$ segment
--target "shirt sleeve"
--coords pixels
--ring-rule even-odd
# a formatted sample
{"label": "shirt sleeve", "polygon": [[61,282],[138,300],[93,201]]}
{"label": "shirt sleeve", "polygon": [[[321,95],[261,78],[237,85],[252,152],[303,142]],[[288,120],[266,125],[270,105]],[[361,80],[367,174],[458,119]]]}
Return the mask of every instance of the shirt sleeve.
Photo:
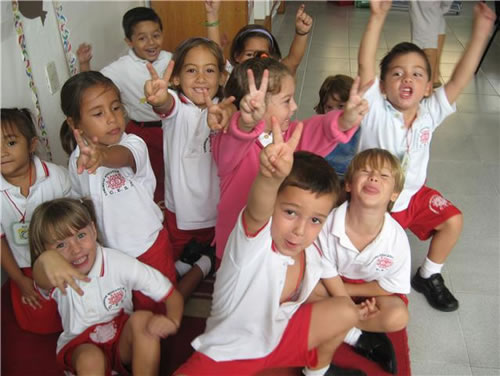
{"label": "shirt sleeve", "polygon": [[455,112],[456,112],[456,103],[452,104],[449,103],[444,86],[442,86],[435,91],[431,96],[427,98],[422,101],[422,105],[426,110],[433,120],[429,124],[433,126],[433,129],[437,128],[444,120],[447,117]]}
{"label": "shirt sleeve", "polygon": [[135,174],[131,168],[125,168],[121,169],[123,174],[129,177],[134,175],[138,177],[147,175],[148,169],[150,163],[148,151],[146,143],[139,137],[135,135],[131,134],[127,134],[120,143],[120,145],[125,147],[130,150],[134,158],[135,164],[136,169]]}
{"label": "shirt sleeve", "polygon": [[72,189],[73,195],[78,198],[83,196],[82,187],[81,188],[79,177],[78,177],[76,164],[79,153],[79,148],[77,147],[73,152],[70,157],[68,165],[68,171],[70,182]]}

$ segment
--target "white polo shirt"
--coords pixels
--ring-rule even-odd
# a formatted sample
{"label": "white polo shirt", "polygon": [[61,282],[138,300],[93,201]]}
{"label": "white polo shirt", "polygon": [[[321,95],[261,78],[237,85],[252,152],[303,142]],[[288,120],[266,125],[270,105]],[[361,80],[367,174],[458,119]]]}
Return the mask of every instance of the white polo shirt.
{"label": "white polo shirt", "polygon": [[[155,269],[117,250],[102,247],[98,245],[96,252],[96,259],[88,275],[91,281],[87,282],[76,280],[77,285],[84,291],[83,296],[78,295],[70,286],[66,290],[67,294],[63,295],[59,289],[55,288],[48,292],[41,291],[46,298],[51,298],[56,301],[62,321],[63,331],[57,342],[57,353],[69,342],[88,328],[94,325],[111,321],[123,309],[125,313],[129,314],[133,313],[132,290],[137,290],[157,302],[164,301],[174,289],[170,281]],[[105,342],[107,333],[112,338],[111,333],[102,329],[97,335],[98,339]]]}
{"label": "white polo shirt", "polygon": [[253,237],[247,236],[242,221],[242,213],[240,213],[238,221],[229,238],[221,265],[217,272],[210,317],[207,320],[205,332],[191,343],[194,348],[216,361],[222,361],[259,358],[267,356],[276,348],[292,316],[306,300],[321,278],[330,278],[338,275],[333,267],[326,262],[319,249],[313,244],[305,250],[306,267],[297,300],[279,304],[288,266],[294,263],[293,259],[274,250],[271,235],[271,221]]}
{"label": "white polo shirt", "polygon": [[[153,111],[151,106],[147,102],[144,95],[144,83],[151,78],[150,74],[145,65],[149,62],[140,58],[134,53],[133,49],[130,49],[127,55],[121,57],[105,67],[101,69],[101,73],[112,80],[119,89],[121,93],[121,99],[126,109],[129,118],[138,121],[156,121],[160,120],[158,115]],[[161,51],[158,57],[152,64],[155,69],[160,76],[163,74],[172,56],[171,52]]]}
{"label": "white polo shirt", "polygon": [[154,201],[153,195],[156,184],[155,176],[152,170],[145,141],[133,134],[128,135],[124,133],[118,145],[126,147],[132,152],[136,165],[136,173],[130,167],[116,168],[99,167],[94,175],[85,171],[78,176],[76,163],[80,152],[78,146],[70,156],[69,165],[70,179],[74,190],[79,196],[92,198],[94,204],[97,218],[97,227],[100,232],[102,243],[106,246],[120,250],[135,258],[140,256],[152,246],[163,226],[163,215],[161,210]]}
{"label": "white polo shirt", "polygon": [[68,172],[65,168],[49,162],[41,161],[38,157],[34,156],[33,161],[36,174],[36,179],[30,188],[28,198],[22,195],[19,187],[11,184],[1,176],[1,237],[6,237],[7,242],[18,265],[21,268],[31,267],[31,259],[28,240],[28,228],[33,213],[37,206],[44,202],[58,198],[72,196],[71,185]]}
{"label": "white polo shirt", "polygon": [[371,148],[382,148],[388,150],[402,161],[408,151],[409,159],[404,188],[394,205],[392,212],[398,212],[406,209],[411,198],[425,183],[430,153],[430,144],[434,130],[440,125],[445,118],[456,111],[456,105],[448,103],[444,87],[439,88],[429,97],[421,101],[417,116],[409,130],[405,127],[402,113],[395,109],[380,91],[380,83],[378,77],[375,82],[365,94],[364,98],[369,102],[370,110],[361,122],[361,134],[358,146],[358,152]]}
{"label": "white polo shirt", "polygon": [[333,210],[328,217],[326,222],[320,233],[317,241],[325,256],[336,269],[341,276],[356,280],[360,279],[368,282],[377,281],[381,288],[391,293],[409,294],[410,290],[411,259],[410,248],[406,233],[398,223],[393,219],[389,213],[385,213],[382,229],[376,238],[360,252],[352,243],[346,233],[345,225],[348,202],[344,202],[341,206]]}
{"label": "white polo shirt", "polygon": [[[174,99],[174,107],[169,115],[163,119],[163,143],[165,167],[165,204],[168,210],[176,214],[177,228],[184,230],[190,230],[207,228],[215,226],[217,213],[216,209],[219,201],[219,180],[215,163],[212,157],[211,148],[210,130],[207,123],[207,109],[201,109],[183,95],[178,95],[176,91],[168,90]],[[214,97],[213,101],[217,103],[218,99]]]}

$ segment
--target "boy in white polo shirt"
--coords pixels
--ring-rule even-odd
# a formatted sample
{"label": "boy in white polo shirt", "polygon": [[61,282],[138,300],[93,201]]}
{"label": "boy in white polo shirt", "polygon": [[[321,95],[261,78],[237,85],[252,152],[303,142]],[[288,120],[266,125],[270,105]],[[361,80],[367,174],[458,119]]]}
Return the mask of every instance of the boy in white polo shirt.
{"label": "boy in white polo shirt", "polygon": [[[323,252],[342,278],[347,292],[355,301],[361,297],[375,297],[380,314],[361,323],[358,327],[351,329],[346,338],[346,342],[352,345],[355,351],[378,363],[388,372],[397,374],[396,360],[388,338],[382,333],[400,330],[407,326],[408,316],[407,301],[404,295],[410,293],[411,254],[406,233],[388,212],[404,186],[404,177],[399,161],[388,151],[381,149],[367,149],[355,156],[346,171],[345,184],[348,200],[332,211],[318,237],[318,243]],[[368,349],[366,345],[375,341],[379,343],[374,350]],[[386,341],[384,345],[383,336]]]}
{"label": "boy in white polo shirt", "polygon": [[[135,134],[141,137],[147,144],[151,163],[156,177],[157,185],[154,198],[156,202],[162,201],[164,194],[164,170],[163,161],[162,124],[159,117],[147,102],[144,96],[144,82],[151,78],[146,66],[149,62],[161,76],[171,60],[172,54],[161,49],[163,41],[163,28],[161,20],[153,9],[145,7],[135,7],[125,13],[122,20],[122,24],[125,35],[125,41],[130,48],[129,53],[101,69],[101,73],[112,80],[120,90],[121,98],[130,120],[125,132]],[[84,43],[79,46],[77,53],[81,71],[89,71],[92,55],[91,46]]]}
{"label": "boy in white polo shirt", "polygon": [[[400,159],[405,173],[405,185],[390,213],[403,228],[408,228],[423,241],[432,237],[426,260],[410,282],[415,290],[424,294],[430,305],[441,311],[453,311],[458,309],[459,303],[445,285],[441,273],[442,267],[457,241],[462,230],[463,218],[461,212],[437,191],[425,185],[427,167],[430,155],[430,142],[434,131],[444,119],[456,110],[454,103],[473,75],[495,20],[495,13],[484,3],[478,2],[475,7],[471,38],[449,81],[432,94],[431,68],[425,54],[419,47],[411,43],[401,43],[393,47],[380,63],[381,75],[363,97],[370,103],[370,110],[361,123],[361,134],[358,151],[376,147],[387,149]],[[358,60],[361,86],[375,79],[377,44],[388,12],[391,6],[391,1],[371,1],[371,15],[361,42]]]}
{"label": "boy in white polo shirt", "polygon": [[[308,304],[309,297],[322,278],[333,278],[342,284],[332,265],[326,263],[321,252],[313,242],[337,200],[340,188],[334,171],[323,158],[308,152],[292,153],[299,141],[302,128],[300,123],[289,142],[284,143],[277,121],[273,119],[273,143],[260,153],[260,170],[249,195],[247,207],[240,214],[237,224],[229,238],[215,284],[211,315],[208,319],[205,332],[191,343],[197,351],[175,374],[180,375],[252,375],[264,369],[289,366],[306,366],[305,375],[334,375],[330,364],[334,351],[341,343],[347,331],[375,310],[374,302],[365,302],[356,307],[347,297],[328,298]],[[356,370],[349,370],[355,374],[363,374]]]}

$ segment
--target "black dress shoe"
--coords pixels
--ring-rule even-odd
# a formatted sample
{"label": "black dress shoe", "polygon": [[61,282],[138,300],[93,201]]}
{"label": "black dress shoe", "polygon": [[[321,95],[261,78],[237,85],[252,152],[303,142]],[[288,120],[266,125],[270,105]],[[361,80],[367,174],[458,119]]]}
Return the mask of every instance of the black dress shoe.
{"label": "black dress shoe", "polygon": [[180,257],[180,260],[185,263],[192,265],[197,261],[199,260],[203,253],[202,253],[205,247],[206,246],[198,242],[194,239],[191,239],[185,246],[182,253]]}
{"label": "black dress shoe", "polygon": [[354,347],[355,352],[376,363],[384,370],[392,374],[397,374],[397,364],[396,357],[392,343],[385,333],[378,333],[362,331],[362,333]]}
{"label": "black dress shoe", "polygon": [[361,370],[348,368],[344,368],[337,366],[332,363],[327,371],[324,375],[325,376],[366,376],[366,373]]}
{"label": "black dress shoe", "polygon": [[441,274],[437,273],[430,276],[429,278],[425,279],[420,276],[420,267],[411,281],[412,287],[418,292],[423,293],[430,305],[434,308],[441,311],[448,312],[454,311],[458,309],[459,303],[449,290],[445,285]]}

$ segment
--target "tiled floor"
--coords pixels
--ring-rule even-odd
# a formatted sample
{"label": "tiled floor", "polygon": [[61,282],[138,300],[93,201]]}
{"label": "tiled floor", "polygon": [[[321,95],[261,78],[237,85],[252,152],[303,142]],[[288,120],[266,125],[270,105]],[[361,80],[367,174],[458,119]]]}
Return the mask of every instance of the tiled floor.
{"label": "tiled floor", "polygon": [[[446,263],[443,274],[448,285],[460,302],[460,310],[452,313],[442,313],[431,308],[420,293],[412,292],[410,298],[409,342],[413,375],[500,375],[500,311],[499,307],[500,197],[499,149],[500,138],[500,34],[498,34],[478,74],[457,101],[458,111],[444,123],[434,135],[427,184],[439,190],[464,212],[464,229],[460,240]],[[313,114],[313,107],[317,104],[319,87],[328,74],[344,73],[354,76],[357,71],[357,51],[364,27],[369,15],[369,10],[338,6],[331,2],[306,1],[306,11],[315,18],[308,49],[297,75],[296,99],[299,106],[296,117],[301,120]],[[441,67],[443,81],[448,79],[467,42],[472,22],[473,2],[464,1],[462,13],[457,16],[447,16],[447,34]],[[410,38],[408,13],[403,11],[390,11],[379,47],[379,58],[394,44]],[[279,41],[282,52],[286,55],[294,33],[294,19],[296,10],[300,3],[287,1],[286,13],[273,19],[273,33]],[[409,234],[413,258],[414,273],[426,255],[428,244]]]}

